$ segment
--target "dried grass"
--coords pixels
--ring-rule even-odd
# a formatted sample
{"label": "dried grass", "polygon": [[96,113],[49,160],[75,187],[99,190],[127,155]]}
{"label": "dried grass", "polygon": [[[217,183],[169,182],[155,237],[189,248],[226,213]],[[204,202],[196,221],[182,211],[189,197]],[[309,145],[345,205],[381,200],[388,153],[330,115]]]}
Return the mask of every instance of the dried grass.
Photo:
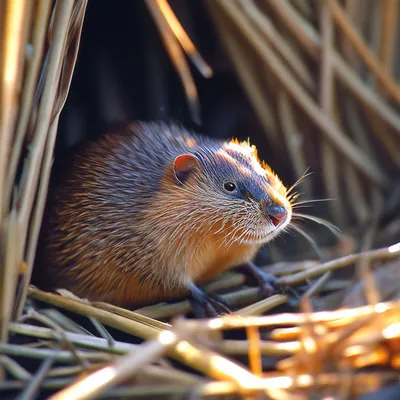
{"label": "dried grass", "polygon": [[[275,296],[240,310],[230,316],[208,320],[173,319],[170,326],[113,306],[113,312],[104,309],[102,304],[90,304],[65,292],[61,295],[43,292],[32,287],[29,292],[30,297],[80,314],[88,318],[93,317],[102,325],[103,338],[86,333],[74,333],[75,328],[63,314],[54,310],[51,317],[44,314],[42,306],[28,310],[19,322],[11,323],[8,328],[13,335],[37,338],[28,345],[2,344],[0,351],[5,355],[2,364],[14,378],[2,388],[24,388],[23,382],[31,382],[23,390],[32,392],[39,384],[43,388],[64,388],[52,398],[84,399],[97,397],[102,393],[108,398],[118,397],[122,393],[135,397],[156,395],[175,396],[190,393],[194,396],[231,394],[252,395],[265,392],[272,398],[309,398],[310,393],[324,393],[337,394],[341,391],[351,397],[372,391],[399,378],[398,369],[399,365],[398,342],[400,338],[399,303],[395,301],[351,308],[341,307],[332,311],[314,312],[309,301],[318,295],[305,291],[301,301],[303,313],[281,313],[263,316],[266,310],[276,307],[287,299],[283,296]],[[386,258],[393,258],[398,268],[400,249],[398,245],[365,254],[350,256],[330,263],[330,271],[340,267],[353,265],[357,260],[374,257],[380,271]],[[145,340],[140,346],[112,339],[104,326],[113,327]],[[12,359],[17,356],[44,360],[33,380],[27,371]],[[163,360],[167,355],[213,379],[214,384],[200,376],[181,371]],[[328,290],[325,268],[319,268],[320,276],[310,288],[318,287],[321,299]],[[235,340],[223,339],[221,331],[246,329],[247,334]],[[262,364],[270,357],[278,357],[274,372],[266,372]],[[248,356],[249,367],[235,361],[236,356]],[[375,366],[374,372],[360,371],[367,366]],[[59,362],[68,363],[70,367],[55,367]],[[338,285],[341,292],[346,285]]]}
{"label": "dried grass", "polygon": [[[0,6],[0,131],[0,372],[8,372],[8,380],[0,379],[0,391],[20,390],[20,398],[34,398],[40,390],[60,390],[53,399],[85,399],[93,397],[155,397],[254,396],[261,393],[277,399],[304,399],[316,395],[338,395],[345,399],[373,391],[399,379],[400,305],[397,300],[400,288],[393,277],[399,269],[400,244],[388,247],[400,234],[400,215],[393,211],[390,224],[380,227],[388,208],[398,209],[400,192],[393,190],[393,173],[400,168],[400,133],[398,61],[395,57],[399,8],[397,0],[374,2],[328,0],[314,3],[297,0],[207,0],[207,5],[246,92],[264,128],[268,142],[289,153],[294,174],[299,178],[310,165],[322,171],[323,180],[301,181],[302,192],[337,199],[329,203],[332,218],[348,235],[355,224],[362,229],[362,235],[351,239],[362,252],[331,257],[326,261],[281,262],[265,268],[283,283],[300,290],[302,313],[279,313],[277,307],[286,306],[288,298],[283,294],[262,300],[256,288],[246,286],[245,277],[238,273],[227,274],[209,285],[209,289],[220,293],[238,308],[231,316],[209,320],[191,320],[180,317],[190,311],[189,302],[164,303],[131,311],[102,303],[90,303],[67,292],[47,293],[29,286],[35,250],[47,192],[59,115],[67,96],[75,64],[87,1],[7,0]],[[166,0],[146,1],[150,15],[154,18],[175,69],[180,77],[195,121],[201,119],[197,92],[185,56],[209,79],[213,73],[179,24]],[[144,343],[134,344],[113,338],[110,327]],[[20,357],[41,362],[33,374],[19,362]],[[351,267],[355,279],[338,279],[334,271]],[[85,327],[71,320],[61,309],[83,316]],[[194,374],[170,363],[171,358],[202,374]],[[223,336],[223,331],[240,331],[236,341]],[[9,344],[9,338],[21,340],[24,344]]]}

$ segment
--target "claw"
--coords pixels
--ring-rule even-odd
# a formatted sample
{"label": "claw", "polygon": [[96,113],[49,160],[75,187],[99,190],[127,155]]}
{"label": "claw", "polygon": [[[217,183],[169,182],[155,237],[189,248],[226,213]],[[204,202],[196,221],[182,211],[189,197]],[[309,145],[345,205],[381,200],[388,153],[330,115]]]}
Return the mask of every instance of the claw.
{"label": "claw", "polygon": [[240,267],[246,275],[251,277],[255,279],[259,286],[260,294],[264,297],[269,297],[275,294],[280,293],[286,293],[289,297],[289,304],[293,306],[297,306],[299,301],[299,296],[297,292],[291,288],[286,286],[282,286],[277,278],[272,275],[265,272],[258,268],[255,264],[251,263],[241,265]]}
{"label": "claw", "polygon": [[193,314],[198,318],[214,317],[218,317],[225,314],[229,314],[231,311],[231,305],[219,296],[215,294],[208,293],[199,289],[196,285],[192,284],[189,287],[189,301],[192,307]]}

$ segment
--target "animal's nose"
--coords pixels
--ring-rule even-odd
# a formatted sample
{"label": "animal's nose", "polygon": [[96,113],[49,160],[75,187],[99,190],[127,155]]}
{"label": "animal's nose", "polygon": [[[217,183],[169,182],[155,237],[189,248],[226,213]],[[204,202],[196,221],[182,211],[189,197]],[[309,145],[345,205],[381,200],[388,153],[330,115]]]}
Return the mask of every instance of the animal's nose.
{"label": "animal's nose", "polygon": [[268,205],[266,208],[266,212],[268,216],[271,220],[274,225],[275,226],[276,226],[280,225],[282,221],[286,218],[287,214],[287,213],[286,209],[282,206],[278,205],[275,205],[271,204],[273,205]]}

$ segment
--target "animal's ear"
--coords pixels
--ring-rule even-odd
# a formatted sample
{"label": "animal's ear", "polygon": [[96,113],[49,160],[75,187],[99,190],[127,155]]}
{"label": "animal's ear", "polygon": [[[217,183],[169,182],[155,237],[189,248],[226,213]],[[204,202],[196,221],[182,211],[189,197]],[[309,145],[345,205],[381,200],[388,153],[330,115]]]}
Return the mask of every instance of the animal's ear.
{"label": "animal's ear", "polygon": [[187,179],[192,171],[200,168],[200,163],[197,157],[191,154],[181,154],[175,158],[173,166],[175,176],[178,181],[183,184]]}

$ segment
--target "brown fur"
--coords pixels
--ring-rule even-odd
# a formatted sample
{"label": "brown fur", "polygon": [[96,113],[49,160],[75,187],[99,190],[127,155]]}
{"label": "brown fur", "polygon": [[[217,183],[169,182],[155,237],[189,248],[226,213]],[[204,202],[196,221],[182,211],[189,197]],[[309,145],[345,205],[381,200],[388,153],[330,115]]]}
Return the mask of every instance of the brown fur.
{"label": "brown fur", "polygon": [[[61,181],[50,193],[39,244],[33,283],[46,289],[65,288],[81,297],[96,301],[105,301],[124,306],[143,304],[186,295],[188,284],[205,282],[225,270],[252,260],[260,247],[284,228],[276,229],[261,210],[265,201],[284,206],[289,213],[290,205],[285,195],[287,190],[269,168],[259,162],[254,148],[235,142],[219,142],[189,133],[175,125],[137,123],[130,126],[127,130],[105,136],[84,146],[74,154],[61,177]],[[203,161],[200,170],[192,172],[184,184],[177,183],[172,166],[174,158],[184,153],[195,154]],[[221,185],[225,177],[242,181],[251,194],[258,193],[259,201],[236,198],[223,192]]]}

